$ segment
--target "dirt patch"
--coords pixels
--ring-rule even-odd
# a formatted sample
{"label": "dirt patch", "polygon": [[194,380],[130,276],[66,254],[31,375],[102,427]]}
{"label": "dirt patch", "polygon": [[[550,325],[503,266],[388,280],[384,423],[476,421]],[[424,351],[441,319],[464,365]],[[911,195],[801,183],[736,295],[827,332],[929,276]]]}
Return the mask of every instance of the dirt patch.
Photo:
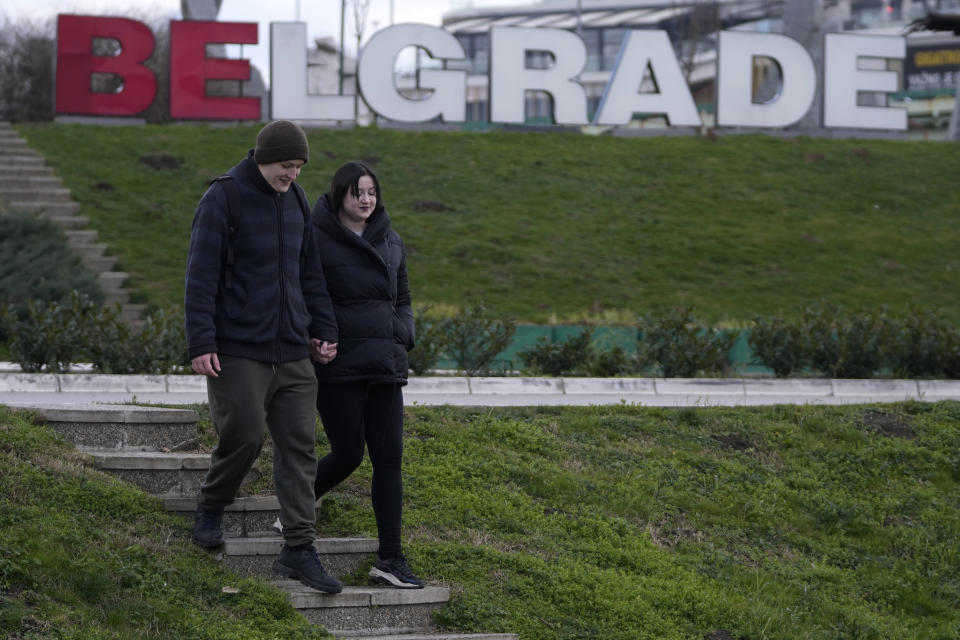
{"label": "dirt patch", "polygon": [[115,187],[111,183],[104,181],[97,181],[93,186],[94,189],[100,191],[114,191]]}
{"label": "dirt patch", "polygon": [[362,156],[361,159],[362,162],[372,167],[377,165],[381,159],[377,156]]}
{"label": "dirt patch", "polygon": [[183,164],[180,160],[166,153],[152,153],[139,156],[139,161],[143,164],[148,166],[156,170],[174,170],[179,168]]}
{"label": "dirt patch", "polygon": [[696,530],[686,518],[683,512],[668,515],[656,523],[648,523],[647,529],[653,543],[657,546],[663,548],[673,548],[682,541],[689,540],[700,542],[703,537],[702,532]]}
{"label": "dirt patch", "polygon": [[418,212],[442,212],[453,211],[453,208],[441,202],[432,200],[416,200],[411,203],[411,210]]}
{"label": "dirt patch", "polygon": [[862,415],[862,424],[864,428],[887,436],[908,439],[915,439],[917,435],[906,416],[875,411],[868,411]]}
{"label": "dirt patch", "polygon": [[852,156],[857,157],[863,160],[869,160],[870,156],[870,152],[867,148],[857,147],[852,150],[851,153]]}
{"label": "dirt patch", "polygon": [[822,153],[809,152],[804,155],[804,159],[806,163],[811,164],[822,162],[826,158]]}
{"label": "dirt patch", "polygon": [[745,438],[741,436],[733,434],[713,435],[712,437],[713,440],[724,449],[739,451],[743,451],[756,448],[754,444]]}
{"label": "dirt patch", "polygon": [[704,640],[737,640],[737,637],[733,635],[730,631],[724,630],[717,630],[706,633],[703,637]]}

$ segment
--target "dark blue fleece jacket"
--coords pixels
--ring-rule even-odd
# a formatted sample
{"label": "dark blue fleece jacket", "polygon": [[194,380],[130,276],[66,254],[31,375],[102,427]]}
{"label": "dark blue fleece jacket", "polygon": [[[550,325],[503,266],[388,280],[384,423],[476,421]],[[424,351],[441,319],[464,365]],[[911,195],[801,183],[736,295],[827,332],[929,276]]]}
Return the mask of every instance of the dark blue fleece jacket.
{"label": "dark blue fleece jacket", "polygon": [[[308,357],[310,337],[336,342],[338,333],[318,251],[305,227],[304,216],[294,189],[301,188],[295,184],[285,193],[276,192],[263,177],[250,152],[249,156],[228,171],[239,190],[240,211],[228,212],[228,195],[221,181],[213,182],[199,202],[193,220],[187,264],[185,288],[185,313],[188,354],[190,358],[213,352],[266,362],[281,363]],[[232,268],[226,268],[228,246],[232,246],[234,257]]]}

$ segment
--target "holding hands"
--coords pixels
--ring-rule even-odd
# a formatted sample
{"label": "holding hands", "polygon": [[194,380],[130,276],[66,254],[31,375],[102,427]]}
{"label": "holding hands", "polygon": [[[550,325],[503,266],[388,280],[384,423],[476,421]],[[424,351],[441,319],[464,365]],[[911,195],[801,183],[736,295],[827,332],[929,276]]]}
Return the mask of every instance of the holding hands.
{"label": "holding hands", "polygon": [[337,355],[337,343],[332,343],[313,338],[311,338],[311,358],[315,361],[321,364],[327,364],[333,360]]}

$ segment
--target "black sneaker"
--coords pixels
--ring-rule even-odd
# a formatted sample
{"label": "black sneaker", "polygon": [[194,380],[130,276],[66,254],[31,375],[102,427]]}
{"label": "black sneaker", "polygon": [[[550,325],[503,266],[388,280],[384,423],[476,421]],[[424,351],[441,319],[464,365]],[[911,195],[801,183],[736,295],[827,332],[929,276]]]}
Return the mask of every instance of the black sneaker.
{"label": "black sneaker", "polygon": [[343,586],[340,581],[328,575],[321,563],[316,551],[312,545],[304,545],[297,547],[289,547],[285,544],[273,566],[274,572],[295,579],[312,588],[326,593],[335,594],[342,591]]}
{"label": "black sneaker", "polygon": [[372,567],[369,571],[369,575],[375,583],[391,585],[400,588],[413,588],[418,589],[424,587],[424,582],[413,573],[403,555],[383,560],[378,554]]}
{"label": "black sneaker", "polygon": [[206,509],[198,507],[195,514],[195,520],[192,535],[192,541],[198,546],[209,549],[221,546],[224,542],[221,528],[221,524],[223,513],[223,509]]}

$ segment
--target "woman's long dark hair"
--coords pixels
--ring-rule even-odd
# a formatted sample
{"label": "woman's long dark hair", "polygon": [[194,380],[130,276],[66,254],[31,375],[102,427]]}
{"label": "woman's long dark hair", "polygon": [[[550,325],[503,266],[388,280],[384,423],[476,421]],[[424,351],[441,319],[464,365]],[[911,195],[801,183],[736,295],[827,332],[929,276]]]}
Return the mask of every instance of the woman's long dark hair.
{"label": "woman's long dark hair", "polygon": [[333,213],[339,214],[343,201],[349,190],[355,197],[359,197],[359,180],[364,176],[368,176],[372,179],[376,191],[377,201],[374,210],[371,215],[384,209],[382,192],[378,179],[374,172],[364,164],[359,162],[348,162],[340,167],[333,176],[330,189]]}

